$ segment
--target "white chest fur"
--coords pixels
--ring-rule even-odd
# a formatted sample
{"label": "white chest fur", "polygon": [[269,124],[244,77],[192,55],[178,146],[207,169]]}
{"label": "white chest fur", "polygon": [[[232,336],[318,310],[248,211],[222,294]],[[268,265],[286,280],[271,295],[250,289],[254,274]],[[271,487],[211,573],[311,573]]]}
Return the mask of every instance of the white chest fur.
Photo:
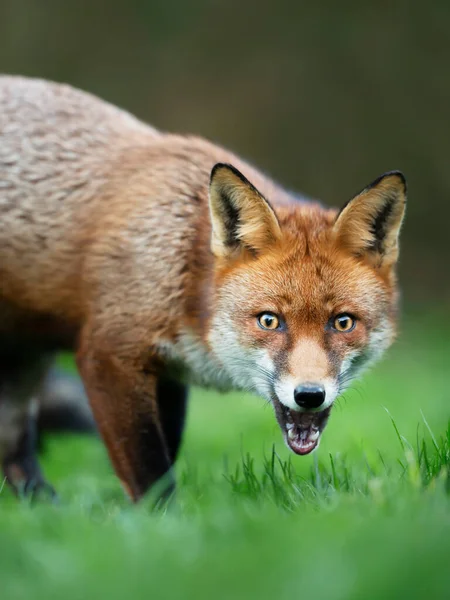
{"label": "white chest fur", "polygon": [[170,367],[178,376],[187,383],[208,387],[213,387],[221,391],[229,391],[238,387],[219,361],[205,345],[193,333],[186,331],[181,334],[175,343],[166,343],[162,344],[162,348],[169,361]]}

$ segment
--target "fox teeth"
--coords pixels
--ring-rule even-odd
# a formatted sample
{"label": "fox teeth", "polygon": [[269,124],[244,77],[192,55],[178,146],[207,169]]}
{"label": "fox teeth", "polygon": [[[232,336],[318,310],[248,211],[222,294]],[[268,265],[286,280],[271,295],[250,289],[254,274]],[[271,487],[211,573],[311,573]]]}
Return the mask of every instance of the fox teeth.
{"label": "fox teeth", "polygon": [[296,433],[293,428],[289,429],[288,430],[288,436],[290,440],[291,438],[291,440],[295,438],[296,437]]}
{"label": "fox teeth", "polygon": [[319,437],[320,433],[319,430],[315,430],[309,437],[309,440],[312,441],[316,441]]}
{"label": "fox teeth", "polygon": [[291,422],[287,422],[286,424],[286,428],[288,431],[294,428],[294,424]]}

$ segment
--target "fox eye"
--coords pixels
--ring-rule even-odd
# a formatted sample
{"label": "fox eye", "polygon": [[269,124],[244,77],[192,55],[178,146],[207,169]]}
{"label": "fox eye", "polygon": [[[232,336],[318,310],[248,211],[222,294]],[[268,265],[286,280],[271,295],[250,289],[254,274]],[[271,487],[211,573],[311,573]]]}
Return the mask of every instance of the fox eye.
{"label": "fox eye", "polygon": [[353,330],[356,324],[356,320],[350,315],[346,313],[342,313],[334,317],[333,323],[332,325],[333,329],[339,332],[349,332]]}
{"label": "fox eye", "polygon": [[262,329],[271,330],[275,330],[280,328],[280,321],[279,317],[275,314],[270,312],[260,314],[257,318],[257,322]]}

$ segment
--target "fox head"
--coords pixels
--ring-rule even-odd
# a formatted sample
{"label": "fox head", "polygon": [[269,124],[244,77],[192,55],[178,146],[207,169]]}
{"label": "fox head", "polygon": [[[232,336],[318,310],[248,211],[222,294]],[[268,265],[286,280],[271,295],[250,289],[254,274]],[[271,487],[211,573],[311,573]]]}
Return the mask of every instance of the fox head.
{"label": "fox head", "polygon": [[390,172],[381,176],[348,202],[339,212],[300,202],[273,208],[270,203],[240,172],[230,165],[216,164],[211,175],[209,197],[212,232],[211,248],[215,258],[215,299],[208,334],[209,345],[224,369],[236,386],[253,391],[271,401],[287,444],[296,454],[306,454],[316,448],[336,398],[361,371],[378,358],[392,342],[395,334],[397,296],[395,270],[398,254],[398,239],[406,204],[406,182],[401,172]]}

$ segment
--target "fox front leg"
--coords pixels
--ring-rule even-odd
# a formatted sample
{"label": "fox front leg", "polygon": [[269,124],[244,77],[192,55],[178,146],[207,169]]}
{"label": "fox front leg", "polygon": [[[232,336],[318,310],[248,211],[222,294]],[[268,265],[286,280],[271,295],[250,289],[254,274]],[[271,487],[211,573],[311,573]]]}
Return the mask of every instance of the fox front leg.
{"label": "fox front leg", "polygon": [[163,491],[161,495],[165,497],[172,491],[174,485],[171,472],[171,462],[160,418],[156,399],[157,385],[157,373],[146,365],[145,370],[134,362],[128,361],[99,349],[91,344],[86,354],[81,348],[77,356],[78,367],[99,429],[107,448],[111,460],[117,474],[132,500],[136,502],[147,492],[152,485],[163,478]]}

